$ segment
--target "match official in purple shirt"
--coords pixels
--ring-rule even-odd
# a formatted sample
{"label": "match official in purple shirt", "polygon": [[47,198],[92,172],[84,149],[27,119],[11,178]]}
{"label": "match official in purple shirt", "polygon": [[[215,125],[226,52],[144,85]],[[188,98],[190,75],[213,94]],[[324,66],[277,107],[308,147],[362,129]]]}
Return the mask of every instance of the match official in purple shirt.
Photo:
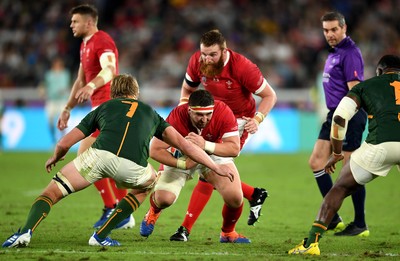
{"label": "match official in purple shirt", "polygon": [[[313,172],[320,191],[324,198],[333,184],[330,174],[326,173],[324,168],[332,152],[330,138],[332,119],[333,114],[340,101],[348,92],[355,85],[364,80],[364,65],[361,52],[352,39],[346,35],[347,27],[344,16],[337,12],[328,12],[321,17],[323,32],[327,42],[331,48],[325,64],[323,75],[323,84],[327,108],[329,109],[326,120],[323,124],[309,160],[309,165]],[[366,194],[365,187],[361,187],[357,192],[352,195],[352,199],[355,211],[354,220],[350,222],[346,226],[339,214],[335,215],[328,227],[328,230],[333,230],[336,236],[369,236],[369,231],[365,221],[365,200]],[[343,152],[344,156],[343,165],[348,161],[352,152],[360,147],[367,120],[367,114],[361,108],[349,123],[348,131],[343,144]]]}

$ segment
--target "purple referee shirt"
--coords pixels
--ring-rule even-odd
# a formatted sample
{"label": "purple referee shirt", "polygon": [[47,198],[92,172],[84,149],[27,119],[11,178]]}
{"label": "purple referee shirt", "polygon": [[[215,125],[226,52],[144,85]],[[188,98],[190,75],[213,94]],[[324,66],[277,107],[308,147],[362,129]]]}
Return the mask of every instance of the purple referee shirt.
{"label": "purple referee shirt", "polygon": [[336,108],[343,97],[346,96],[349,90],[347,84],[347,82],[358,80],[360,82],[364,80],[364,64],[360,50],[349,36],[346,36],[336,47],[331,49],[326,61],[323,74],[323,84],[325,95],[326,104],[328,109],[332,110]]}

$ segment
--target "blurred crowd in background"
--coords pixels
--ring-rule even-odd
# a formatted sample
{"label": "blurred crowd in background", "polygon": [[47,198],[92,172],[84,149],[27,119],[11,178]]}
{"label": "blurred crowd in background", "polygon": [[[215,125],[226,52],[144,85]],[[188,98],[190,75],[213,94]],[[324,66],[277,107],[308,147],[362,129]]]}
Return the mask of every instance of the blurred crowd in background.
{"label": "blurred crowd in background", "polygon": [[104,0],[79,1],[73,0],[50,0],[31,1],[25,0],[1,0],[0,5],[0,88],[16,88],[38,86],[43,79],[45,72],[49,69],[54,58],[61,57],[74,78],[79,64],[79,47],[82,40],[73,38],[70,26],[70,18],[69,11],[73,6],[84,3],[94,4],[99,10],[99,29],[107,32],[115,39],[120,55],[119,64],[121,73],[130,73],[137,77],[142,88],[180,88],[190,55],[199,48],[199,38],[206,31],[217,28],[223,33],[227,40],[228,48],[243,54],[256,63],[274,88],[281,89],[309,88],[315,85],[318,76],[321,72],[328,48],[322,32],[320,18],[326,11],[337,10],[345,15],[348,26],[348,33],[361,49],[365,62],[365,78],[373,76],[377,60],[385,53],[400,54],[400,29],[399,0],[339,0],[335,1],[293,0],[284,1],[278,0],[129,0],[110,1]]}

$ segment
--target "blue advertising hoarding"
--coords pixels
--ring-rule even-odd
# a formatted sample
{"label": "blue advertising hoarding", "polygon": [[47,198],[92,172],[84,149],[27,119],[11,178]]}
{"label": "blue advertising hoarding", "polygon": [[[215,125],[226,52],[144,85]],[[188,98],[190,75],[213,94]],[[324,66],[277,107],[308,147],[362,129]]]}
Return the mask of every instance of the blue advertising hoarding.
{"label": "blue advertising hoarding", "polygon": [[[272,111],[261,125],[259,131],[254,135],[251,138],[244,148],[242,153],[292,153],[304,150],[311,150],[317,134],[318,126],[317,116],[313,114],[304,117],[304,112],[294,109],[281,109],[277,108]],[[3,135],[2,146],[5,151],[51,151],[54,146],[47,121],[46,114],[43,108],[6,108],[2,123],[2,129]],[[89,112],[90,108],[86,107],[72,109],[68,131],[78,124],[83,117]],[[156,108],[156,111],[165,118],[172,108]],[[304,124],[308,124],[304,132]],[[73,146],[73,150],[76,150],[77,146]]]}

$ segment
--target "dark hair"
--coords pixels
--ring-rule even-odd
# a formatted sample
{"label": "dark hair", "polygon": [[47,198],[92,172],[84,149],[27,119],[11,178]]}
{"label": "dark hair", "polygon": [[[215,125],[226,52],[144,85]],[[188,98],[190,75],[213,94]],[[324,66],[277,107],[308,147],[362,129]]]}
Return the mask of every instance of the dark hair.
{"label": "dark hair", "polygon": [[188,103],[189,106],[200,106],[204,107],[207,106],[214,105],[214,99],[210,92],[209,92],[205,90],[202,89],[194,91],[191,95],[190,95]]}
{"label": "dark hair", "polygon": [[212,46],[216,44],[220,46],[221,49],[225,49],[226,47],[226,41],[224,37],[219,31],[218,29],[214,29],[203,34],[200,39],[200,44],[202,44],[207,47],[208,47]]}
{"label": "dark hair", "polygon": [[320,20],[321,22],[328,21],[337,21],[339,22],[339,26],[342,27],[346,24],[345,19],[345,18],[341,13],[334,11],[332,12],[328,12],[323,15]]}
{"label": "dark hair", "polygon": [[98,17],[98,12],[96,8],[92,5],[87,4],[83,4],[72,8],[70,11],[70,15],[78,14],[83,15],[87,15],[91,16],[97,23]]}
{"label": "dark hair", "polygon": [[377,75],[380,75],[386,72],[387,71],[392,70],[399,71],[400,69],[400,57],[396,55],[385,55],[383,56],[382,56],[378,63],[377,68]]}

